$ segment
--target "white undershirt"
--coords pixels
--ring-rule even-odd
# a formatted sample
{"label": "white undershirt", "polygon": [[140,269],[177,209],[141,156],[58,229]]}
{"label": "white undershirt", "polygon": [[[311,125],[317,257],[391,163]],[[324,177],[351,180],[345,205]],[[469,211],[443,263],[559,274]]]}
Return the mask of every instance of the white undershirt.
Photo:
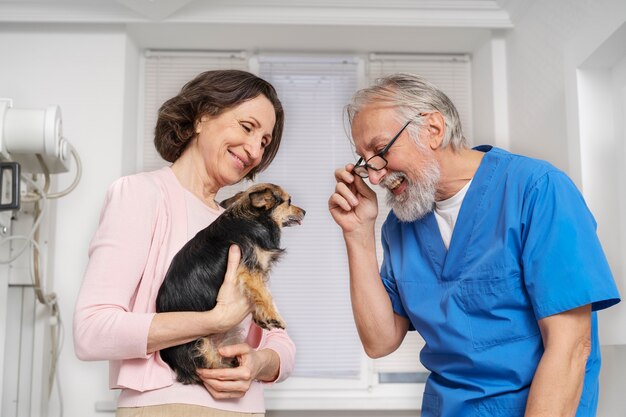
{"label": "white undershirt", "polygon": [[435,208],[434,212],[439,228],[442,239],[447,250],[450,244],[451,239],[454,228],[463,200],[472,181],[470,180],[464,187],[451,197],[445,200],[435,202]]}

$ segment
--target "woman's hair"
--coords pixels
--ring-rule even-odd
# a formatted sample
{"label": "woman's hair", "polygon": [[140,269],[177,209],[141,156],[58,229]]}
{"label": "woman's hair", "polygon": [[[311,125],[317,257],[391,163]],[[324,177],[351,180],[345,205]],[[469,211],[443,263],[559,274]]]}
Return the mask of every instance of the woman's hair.
{"label": "woman's hair", "polygon": [[354,94],[351,102],[345,108],[350,126],[356,114],[366,105],[376,103],[387,105],[396,108],[401,124],[409,120],[415,121],[408,127],[412,137],[420,144],[416,133],[421,125],[419,115],[436,111],[442,114],[445,122],[445,133],[442,143],[443,147],[449,146],[455,150],[468,148],[469,144],[463,134],[460,119],[456,108],[450,99],[441,90],[421,76],[408,73],[396,73],[376,80],[372,86],[360,90]]}
{"label": "woman's hair", "polygon": [[250,171],[246,178],[253,179],[256,174],[267,168],[274,158],[280,145],[284,123],[284,114],[282,105],[273,86],[268,82],[248,72],[237,70],[217,70],[203,72],[183,86],[179,94],[165,102],[159,109],[155,132],[154,144],[161,157],[170,163],[177,160],[191,141],[196,135],[196,124],[203,115],[218,116],[223,112],[244,102],[262,95],[266,97],[272,104],[275,112],[276,120],[272,133],[272,140],[265,150],[260,164]]}

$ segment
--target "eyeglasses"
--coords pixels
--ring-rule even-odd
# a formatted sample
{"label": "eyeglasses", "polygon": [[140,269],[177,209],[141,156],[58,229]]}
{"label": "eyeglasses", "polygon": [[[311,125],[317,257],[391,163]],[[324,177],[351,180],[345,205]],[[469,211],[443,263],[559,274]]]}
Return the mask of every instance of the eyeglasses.
{"label": "eyeglasses", "polygon": [[364,161],[363,157],[359,158],[352,171],[355,174],[363,178],[368,178],[369,175],[368,170],[370,169],[375,171],[379,171],[383,169],[387,166],[388,162],[383,156],[388,152],[390,148],[410,123],[411,123],[412,119],[404,125],[390,141],[382,150],[365,161]]}

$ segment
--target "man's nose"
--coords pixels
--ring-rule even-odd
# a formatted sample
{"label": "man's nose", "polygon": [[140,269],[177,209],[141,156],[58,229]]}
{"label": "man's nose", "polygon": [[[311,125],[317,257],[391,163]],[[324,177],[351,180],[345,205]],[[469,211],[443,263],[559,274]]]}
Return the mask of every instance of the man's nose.
{"label": "man's nose", "polygon": [[383,179],[386,173],[386,169],[384,168],[380,170],[374,170],[370,168],[368,168],[368,175],[370,182],[374,185],[378,185]]}

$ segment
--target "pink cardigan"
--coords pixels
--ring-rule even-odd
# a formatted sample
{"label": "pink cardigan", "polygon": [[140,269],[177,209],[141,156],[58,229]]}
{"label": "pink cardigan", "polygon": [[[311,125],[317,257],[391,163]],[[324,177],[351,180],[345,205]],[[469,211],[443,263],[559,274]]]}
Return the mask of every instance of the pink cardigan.
{"label": "pink cardigan", "polygon": [[[197,231],[188,231],[186,192],[170,168],[166,167],[157,171],[138,174],[120,178],[109,187],[98,227],[89,249],[89,261],[74,313],[73,331],[75,354],[82,360],[110,360],[109,387],[123,389],[118,406],[137,406],[186,401],[190,403],[243,412],[264,412],[262,383],[254,382],[244,398],[236,401],[216,401],[203,387],[178,384],[169,366],[162,361],[158,353],[146,354],[148,331],[155,312],[155,301],[161,283],[173,256]],[[254,347],[273,349],[280,356],[280,371],[278,381],[284,380],[292,371],[295,358],[295,345],[283,330],[263,331],[254,324],[250,324],[247,341]],[[220,213],[207,210],[208,215],[213,214],[205,223],[209,225]],[[244,323],[251,323],[249,317]]]}

